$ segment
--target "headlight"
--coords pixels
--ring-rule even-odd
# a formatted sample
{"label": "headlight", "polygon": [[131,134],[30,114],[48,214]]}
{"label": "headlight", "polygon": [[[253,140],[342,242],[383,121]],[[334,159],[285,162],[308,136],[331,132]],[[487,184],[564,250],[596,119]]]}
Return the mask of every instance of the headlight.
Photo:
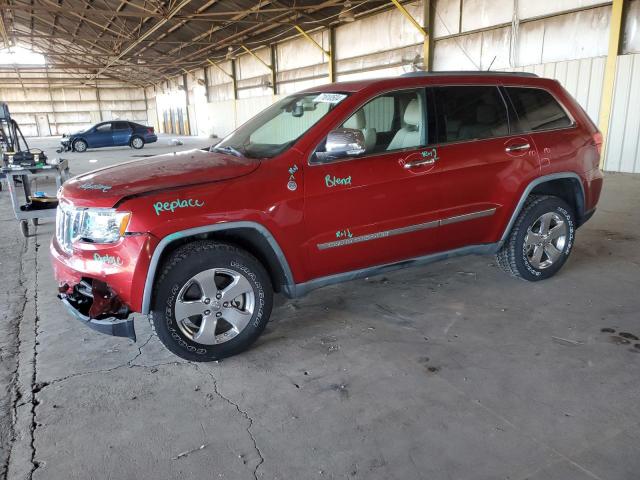
{"label": "headlight", "polygon": [[79,219],[79,223],[75,238],[96,243],[114,243],[124,236],[127,227],[131,216],[131,212],[119,212],[114,209],[92,208],[83,209]]}

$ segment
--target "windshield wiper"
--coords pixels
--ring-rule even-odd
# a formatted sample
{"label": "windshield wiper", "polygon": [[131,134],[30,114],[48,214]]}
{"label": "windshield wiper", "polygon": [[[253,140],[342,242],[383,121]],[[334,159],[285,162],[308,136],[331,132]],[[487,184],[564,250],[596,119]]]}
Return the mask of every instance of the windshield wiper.
{"label": "windshield wiper", "polygon": [[238,157],[243,157],[243,155],[240,151],[233,147],[229,145],[225,146],[219,147],[214,147],[212,151],[216,151],[224,153],[231,154]]}

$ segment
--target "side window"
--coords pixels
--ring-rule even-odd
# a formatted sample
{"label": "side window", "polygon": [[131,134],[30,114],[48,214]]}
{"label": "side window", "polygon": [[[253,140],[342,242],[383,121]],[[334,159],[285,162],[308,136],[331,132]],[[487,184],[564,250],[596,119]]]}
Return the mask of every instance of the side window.
{"label": "side window", "polygon": [[111,123],[106,123],[96,127],[96,132],[100,133],[104,133],[112,131],[111,130]]}
{"label": "side window", "polygon": [[443,143],[482,139],[509,135],[509,127],[506,107],[497,86],[446,86],[444,87],[434,87],[434,91],[439,119],[439,141]]}
{"label": "side window", "polygon": [[116,130],[129,130],[130,128],[130,126],[128,122],[114,122],[113,125],[113,129]]}
{"label": "side window", "polygon": [[506,87],[507,93],[514,107],[518,118],[514,127],[514,132],[521,132],[534,131],[567,127],[573,123],[564,110],[550,93],[542,89],[536,88]]}
{"label": "side window", "polygon": [[[371,100],[353,114],[328,136],[317,149],[314,161],[327,162],[336,159],[348,157],[355,157],[390,151],[418,148],[424,146],[431,130],[424,122],[425,114],[425,97],[423,89],[408,90],[386,93]],[[363,143],[354,149],[354,139]]]}

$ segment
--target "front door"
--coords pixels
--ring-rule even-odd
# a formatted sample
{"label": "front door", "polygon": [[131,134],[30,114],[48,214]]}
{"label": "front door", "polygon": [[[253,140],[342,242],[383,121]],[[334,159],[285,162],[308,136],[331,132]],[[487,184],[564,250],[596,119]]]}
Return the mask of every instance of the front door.
{"label": "front door", "polygon": [[424,88],[386,93],[371,100],[347,119],[341,127],[361,131],[365,151],[355,156],[321,160],[318,155],[314,155],[305,170],[305,220],[310,271],[311,277],[320,277],[398,261],[434,252],[437,248],[437,222],[440,205],[440,190],[433,174],[438,168],[436,150],[427,145],[434,132],[433,122],[428,119]]}
{"label": "front door", "polygon": [[97,125],[94,129],[93,132],[86,137],[89,143],[89,147],[100,147],[111,146],[113,145],[112,132],[112,126],[111,122],[108,122]]}
{"label": "front door", "polygon": [[527,134],[511,134],[507,104],[498,87],[489,85],[435,86],[433,90],[438,118],[438,151],[440,159],[439,179],[443,188],[441,230],[442,250],[452,250],[463,246],[493,243],[499,239],[512,211],[512,204],[524,179],[538,176],[540,169],[538,155],[534,144]]}

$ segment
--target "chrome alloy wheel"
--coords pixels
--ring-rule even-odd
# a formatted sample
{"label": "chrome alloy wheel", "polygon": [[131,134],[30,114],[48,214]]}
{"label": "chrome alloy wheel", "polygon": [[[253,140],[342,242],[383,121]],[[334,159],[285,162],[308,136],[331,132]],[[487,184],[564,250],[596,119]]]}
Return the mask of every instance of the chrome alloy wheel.
{"label": "chrome alloy wheel", "polygon": [[221,268],[213,268],[199,273],[188,280],[178,293],[174,309],[176,322],[182,333],[191,340],[200,344],[211,345],[224,343],[234,338],[244,330],[252,318],[255,306],[255,296],[253,288],[245,276],[235,271]]}
{"label": "chrome alloy wheel", "polygon": [[527,258],[532,267],[542,270],[551,266],[561,256],[566,244],[568,232],[568,227],[564,218],[555,212],[549,212],[540,216],[528,229],[525,238],[525,250]]}
{"label": "chrome alloy wheel", "polygon": [[137,149],[142,148],[143,144],[143,140],[141,138],[137,137],[135,137],[132,141],[132,146]]}

